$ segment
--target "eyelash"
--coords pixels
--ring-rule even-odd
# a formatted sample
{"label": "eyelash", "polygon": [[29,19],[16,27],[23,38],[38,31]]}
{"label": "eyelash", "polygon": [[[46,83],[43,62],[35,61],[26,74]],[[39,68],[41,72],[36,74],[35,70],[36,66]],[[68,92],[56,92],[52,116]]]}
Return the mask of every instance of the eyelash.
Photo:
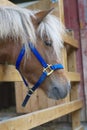
{"label": "eyelash", "polygon": [[52,44],[52,43],[48,41],[44,41],[44,42],[46,46],[50,46],[51,48]]}

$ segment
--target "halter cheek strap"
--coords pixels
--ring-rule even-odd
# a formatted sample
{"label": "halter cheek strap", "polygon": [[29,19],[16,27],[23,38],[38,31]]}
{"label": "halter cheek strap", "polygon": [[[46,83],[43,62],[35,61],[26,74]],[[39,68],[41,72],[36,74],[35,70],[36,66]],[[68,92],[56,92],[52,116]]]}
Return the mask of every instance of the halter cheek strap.
{"label": "halter cheek strap", "polygon": [[43,68],[43,71],[39,79],[32,88],[29,88],[28,82],[27,84],[27,82],[21,73],[20,70],[19,70],[22,59],[25,53],[25,46],[23,46],[21,50],[17,60],[16,63],[16,68],[20,73],[24,82],[25,86],[28,87],[28,89],[29,89],[27,94],[22,104],[23,107],[26,105],[29,99],[35,90],[43,83],[47,76],[51,75],[54,71],[60,69],[64,69],[63,65],[61,64],[57,64],[51,65],[47,64],[43,58],[32,43],[29,43],[29,47],[30,49],[37,59],[41,64]]}

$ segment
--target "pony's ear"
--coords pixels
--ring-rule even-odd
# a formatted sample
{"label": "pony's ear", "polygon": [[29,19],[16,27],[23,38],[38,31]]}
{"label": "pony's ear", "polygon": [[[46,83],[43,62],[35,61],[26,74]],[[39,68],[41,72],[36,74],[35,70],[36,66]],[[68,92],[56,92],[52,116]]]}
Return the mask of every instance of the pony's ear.
{"label": "pony's ear", "polygon": [[41,23],[42,20],[55,8],[51,8],[51,9],[43,11],[40,11],[35,14],[36,18],[36,20],[37,24]]}

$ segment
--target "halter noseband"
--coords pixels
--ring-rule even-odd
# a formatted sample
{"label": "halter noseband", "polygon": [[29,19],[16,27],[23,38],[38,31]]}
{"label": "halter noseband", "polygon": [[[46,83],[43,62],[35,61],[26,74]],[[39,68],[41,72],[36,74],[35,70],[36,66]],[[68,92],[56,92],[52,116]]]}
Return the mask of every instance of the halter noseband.
{"label": "halter noseband", "polygon": [[22,59],[25,53],[25,48],[24,44],[17,59],[16,64],[16,68],[20,73],[24,82],[25,86],[28,88],[28,92],[22,104],[23,107],[26,105],[29,99],[33,93],[43,82],[46,78],[46,77],[50,75],[56,70],[60,69],[64,69],[63,65],[61,64],[57,64],[51,65],[47,64],[40,54],[32,43],[29,43],[29,47],[32,52],[36,57],[39,62],[40,62],[43,67],[43,71],[39,79],[32,88],[29,88],[29,85],[21,73],[20,70],[19,70]]}

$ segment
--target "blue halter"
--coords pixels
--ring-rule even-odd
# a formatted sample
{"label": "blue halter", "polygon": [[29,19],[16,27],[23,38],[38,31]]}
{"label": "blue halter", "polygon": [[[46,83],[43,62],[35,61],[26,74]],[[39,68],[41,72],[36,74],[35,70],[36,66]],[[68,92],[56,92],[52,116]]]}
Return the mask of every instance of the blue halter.
{"label": "blue halter", "polygon": [[43,71],[39,79],[32,88],[29,88],[29,85],[21,73],[20,70],[19,70],[22,59],[25,53],[25,48],[24,44],[17,59],[16,64],[16,68],[20,73],[24,82],[25,86],[28,88],[28,92],[22,104],[23,107],[26,105],[29,99],[33,93],[43,82],[46,78],[48,76],[52,74],[53,72],[54,71],[60,69],[64,69],[63,65],[61,64],[57,64],[51,65],[47,64],[40,54],[32,43],[29,43],[29,47],[32,52],[36,57],[37,59],[41,64],[43,68]]}

